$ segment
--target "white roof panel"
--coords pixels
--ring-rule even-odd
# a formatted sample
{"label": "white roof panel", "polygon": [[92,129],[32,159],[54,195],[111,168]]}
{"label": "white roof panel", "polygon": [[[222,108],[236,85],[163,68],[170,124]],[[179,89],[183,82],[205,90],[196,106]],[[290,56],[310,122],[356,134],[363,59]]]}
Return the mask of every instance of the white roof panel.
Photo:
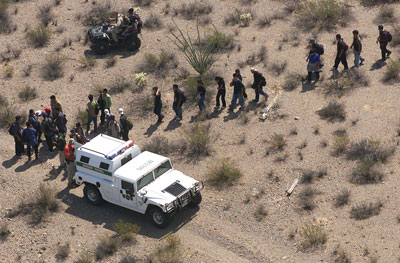
{"label": "white roof panel", "polygon": [[91,150],[105,155],[110,153],[125,143],[125,141],[111,137],[106,135],[101,134],[92,139],[87,143],[83,145],[83,149],[80,150],[85,151],[89,153],[94,153],[88,150]]}

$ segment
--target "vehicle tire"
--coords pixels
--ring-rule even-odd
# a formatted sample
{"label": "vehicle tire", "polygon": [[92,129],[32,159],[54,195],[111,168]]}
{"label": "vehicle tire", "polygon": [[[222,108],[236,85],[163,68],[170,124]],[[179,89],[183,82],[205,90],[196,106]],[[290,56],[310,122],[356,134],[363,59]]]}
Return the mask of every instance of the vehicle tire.
{"label": "vehicle tire", "polygon": [[202,199],[202,196],[200,192],[199,192],[193,196],[189,205],[189,206],[193,207],[197,206],[201,203]]}
{"label": "vehicle tire", "polygon": [[103,201],[103,199],[100,192],[97,187],[91,184],[86,184],[83,190],[84,192],[84,196],[87,202],[92,205],[100,205]]}
{"label": "vehicle tire", "polygon": [[135,51],[139,49],[141,45],[141,40],[136,36],[132,36],[127,39],[126,40],[126,45],[128,50],[131,51]]}
{"label": "vehicle tire", "polygon": [[105,41],[98,41],[94,46],[94,48],[95,52],[99,55],[104,55],[108,53],[108,51],[109,47],[107,42]]}
{"label": "vehicle tire", "polygon": [[169,224],[170,219],[170,215],[166,213],[163,212],[160,208],[156,207],[154,207],[149,210],[148,214],[153,222],[153,224],[159,228],[164,228],[168,226]]}

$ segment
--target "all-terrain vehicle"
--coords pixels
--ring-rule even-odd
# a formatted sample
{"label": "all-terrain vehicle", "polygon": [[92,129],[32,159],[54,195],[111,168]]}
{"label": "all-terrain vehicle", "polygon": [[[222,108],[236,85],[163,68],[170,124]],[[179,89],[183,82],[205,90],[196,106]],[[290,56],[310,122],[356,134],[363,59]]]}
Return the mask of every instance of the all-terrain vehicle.
{"label": "all-terrain vehicle", "polygon": [[104,200],[137,212],[148,215],[156,226],[162,228],[168,225],[172,214],[187,206],[198,206],[202,200],[201,191],[203,187],[203,183],[192,178],[173,168],[172,162],[169,158],[150,152],[141,152],[139,146],[130,141],[124,141],[100,134],[87,143],[77,148],[75,160],[77,169],[75,180],[78,185],[85,185],[83,190],[85,199],[92,205],[100,205]]}
{"label": "all-terrain vehicle", "polygon": [[121,26],[117,35],[118,41],[119,42],[115,42],[112,37],[111,28],[110,23],[105,23],[100,26],[95,26],[91,27],[88,31],[88,37],[89,41],[93,44],[91,47],[97,54],[102,55],[107,54],[110,48],[122,47],[126,47],[130,51],[135,51],[139,49],[141,45],[141,41],[138,36],[141,32],[141,22],[139,21],[136,25],[130,26]]}

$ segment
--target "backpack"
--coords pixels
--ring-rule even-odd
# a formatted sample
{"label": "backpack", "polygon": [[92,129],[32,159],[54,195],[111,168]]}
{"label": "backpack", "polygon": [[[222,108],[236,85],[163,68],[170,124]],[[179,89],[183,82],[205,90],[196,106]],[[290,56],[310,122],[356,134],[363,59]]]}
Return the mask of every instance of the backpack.
{"label": "backpack", "polygon": [[387,42],[391,42],[392,40],[392,36],[390,32],[386,31],[384,31],[387,39]]}
{"label": "backpack", "polygon": [[187,99],[185,95],[184,96],[184,92],[181,91],[182,101],[181,99],[182,104],[186,102]]}
{"label": "backpack", "polygon": [[262,76],[261,85],[262,87],[266,86],[266,80],[264,76]]}
{"label": "backpack", "polygon": [[324,54],[324,49],[323,45],[319,44],[317,44],[315,45],[317,54],[321,56],[322,55]]}
{"label": "backpack", "polygon": [[133,127],[133,126],[132,122],[128,119],[126,119],[125,123],[125,127],[127,130],[131,130]]}
{"label": "backpack", "polygon": [[102,97],[102,95],[100,95],[97,101],[97,104],[99,108],[103,109],[105,106],[105,101]]}
{"label": "backpack", "polygon": [[345,50],[346,52],[349,48],[348,44],[345,42],[344,41],[345,46]]}
{"label": "backpack", "polygon": [[8,130],[8,133],[12,136],[14,136],[14,123],[10,124],[10,126]]}

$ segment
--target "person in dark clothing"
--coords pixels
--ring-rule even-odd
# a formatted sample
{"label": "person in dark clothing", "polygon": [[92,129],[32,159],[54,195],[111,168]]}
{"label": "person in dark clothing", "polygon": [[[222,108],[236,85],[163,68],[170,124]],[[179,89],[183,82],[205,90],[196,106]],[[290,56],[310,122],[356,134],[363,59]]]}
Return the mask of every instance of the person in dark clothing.
{"label": "person in dark clothing", "polygon": [[236,74],[233,74],[233,79],[229,85],[234,87],[234,91],[230,107],[229,106],[229,111],[233,111],[236,106],[236,103],[239,98],[239,103],[241,106],[241,108],[244,107],[244,102],[243,93],[244,87],[243,83],[239,80]]}
{"label": "person in dark clothing", "polygon": [[179,88],[177,84],[174,84],[173,86],[174,96],[173,109],[176,115],[175,119],[180,121],[181,119],[182,121],[182,106],[184,101],[184,95],[182,91]]}
{"label": "person in dark clothing", "polygon": [[215,80],[217,84],[217,88],[216,103],[216,108],[219,108],[220,106],[220,99],[221,97],[222,106],[223,104],[222,108],[223,110],[226,106],[226,102],[225,99],[226,91],[225,82],[223,78],[216,75]]}
{"label": "person in dark clothing", "polygon": [[23,130],[23,136],[22,136],[27,145],[27,151],[28,161],[31,161],[31,151],[33,147],[35,154],[35,159],[38,159],[38,148],[37,133],[36,129],[33,128],[32,123],[28,121],[26,124],[27,127]]}
{"label": "person in dark clothing", "polygon": [[348,70],[348,66],[346,54],[348,47],[339,33],[336,35],[337,45],[337,53],[334,66],[332,67],[331,71],[337,71],[340,61],[343,65],[345,70]]}
{"label": "person in dark clothing", "polygon": [[[324,53],[324,49],[323,45],[322,45],[318,43],[317,42],[315,38],[309,38],[310,49],[309,56],[312,50],[314,50],[319,56],[321,60],[321,57]],[[321,69],[324,65],[323,66],[322,61],[320,61],[320,68],[319,73],[321,70]]]}
{"label": "person in dark clothing", "polygon": [[42,140],[41,139],[41,133],[42,135],[40,121],[39,122],[38,117],[35,113],[33,109],[30,109],[29,111],[29,115],[28,122],[32,124],[32,126],[37,132],[37,136],[38,144],[40,144]]}
{"label": "person in dark clothing", "polygon": [[320,74],[319,76],[320,62],[320,57],[316,52],[316,50],[311,50],[309,55],[307,59],[308,64],[307,67],[308,74],[307,79],[308,82],[311,82],[312,78],[312,73],[315,72],[317,82],[319,80]]}
{"label": "person in dark clothing", "polygon": [[121,136],[124,141],[128,141],[129,139],[129,132],[131,128],[132,130],[132,124],[128,119],[122,108],[119,108],[118,111],[120,115],[120,122],[119,120],[120,128],[120,132]]}
{"label": "person in dark clothing", "polygon": [[198,79],[197,82],[197,94],[199,101],[198,99],[198,104],[200,112],[203,112],[205,109],[205,98],[206,90],[204,86],[204,84],[201,79]]}
{"label": "person in dark clothing", "polygon": [[255,68],[251,68],[251,73],[253,74],[254,80],[253,84],[252,86],[255,91],[255,100],[254,98],[253,102],[258,102],[259,100],[259,96],[260,94],[264,96],[266,102],[268,99],[268,94],[263,91],[263,83],[265,84],[266,82],[265,77],[259,72]]}
{"label": "person in dark clothing", "polygon": [[59,108],[56,107],[53,112],[54,115],[53,115],[55,119],[54,118],[54,122],[58,130],[62,133],[66,133],[67,132],[67,128],[66,125],[67,121],[65,115],[61,112]]}
{"label": "person in dark clothing", "polygon": [[[240,81],[243,83],[243,78],[241,74],[239,69],[237,69],[236,68],[235,73]],[[246,88],[244,86],[243,96],[245,101],[247,98],[248,97],[246,92]]]}
{"label": "person in dark clothing", "polygon": [[154,103],[154,111],[153,111],[157,116],[158,118],[157,123],[161,123],[164,116],[161,112],[162,110],[162,106],[161,93],[160,89],[156,86],[157,87],[153,87]]}
{"label": "person in dark clothing", "polygon": [[112,102],[111,96],[108,94],[108,90],[107,89],[103,89],[103,91],[101,95],[99,97],[97,101],[98,107],[99,107],[101,111],[100,122],[101,120],[100,126],[104,125],[105,121],[105,116],[106,116],[105,112],[106,108],[110,113]]}
{"label": "person in dark clothing", "polygon": [[18,156],[22,156],[24,152],[24,147],[22,134],[22,130],[21,123],[22,118],[19,114],[15,117],[15,121],[10,128],[10,135],[11,133],[14,138],[15,144],[15,155]]}
{"label": "person in dark clothing", "polygon": [[[350,45],[350,49],[353,49],[354,55],[354,66],[358,68],[361,64],[362,66],[365,60],[361,55],[362,48],[362,44],[360,39],[358,30],[355,30],[351,33],[353,33],[353,42],[351,46]],[[361,59],[361,63],[360,62]]]}
{"label": "person in dark clothing", "polygon": [[381,52],[382,60],[384,61],[388,58],[390,57],[391,51],[387,49],[387,46],[391,39],[389,39],[390,33],[384,29],[383,25],[379,25],[378,27],[379,35],[376,42],[377,44],[379,41]]}
{"label": "person in dark clothing", "polygon": [[54,140],[55,142],[56,127],[54,123],[53,119],[47,116],[46,112],[42,112],[42,118],[43,118],[41,126],[43,132],[46,140],[46,143],[50,152],[53,152]]}

